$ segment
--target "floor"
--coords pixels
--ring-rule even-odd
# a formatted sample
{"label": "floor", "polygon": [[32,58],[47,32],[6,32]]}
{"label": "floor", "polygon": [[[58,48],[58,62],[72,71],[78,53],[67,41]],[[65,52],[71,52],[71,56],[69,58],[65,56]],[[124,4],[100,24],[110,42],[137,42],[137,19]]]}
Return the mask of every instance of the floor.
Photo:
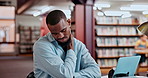
{"label": "floor", "polygon": [[33,61],[32,56],[0,56],[0,78],[26,78],[27,74],[33,70]]}

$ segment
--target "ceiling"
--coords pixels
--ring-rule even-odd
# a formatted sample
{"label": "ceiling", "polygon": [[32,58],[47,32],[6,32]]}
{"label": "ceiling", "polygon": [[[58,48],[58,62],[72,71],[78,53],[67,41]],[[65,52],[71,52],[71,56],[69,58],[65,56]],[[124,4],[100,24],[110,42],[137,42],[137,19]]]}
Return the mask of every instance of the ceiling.
{"label": "ceiling", "polygon": [[49,7],[50,7],[49,11],[55,9],[69,10],[70,8],[71,7],[75,5],[70,1],[72,0],[35,0],[35,1],[31,7],[25,11],[24,10],[23,14],[32,15],[32,13],[36,12],[41,11],[46,8]]}
{"label": "ceiling", "polygon": [[[41,12],[42,10],[43,9],[48,6],[49,7],[50,5],[50,9],[48,8],[49,10],[48,11],[55,9],[70,10],[72,10],[72,7],[75,5],[70,1],[72,0],[33,0],[35,1],[31,4],[33,5],[30,5],[28,9],[25,10],[22,14],[30,15],[34,15],[32,14],[36,12]],[[111,5],[110,8],[104,8],[100,10],[102,11],[120,11],[120,7],[128,7],[132,4],[141,4],[148,5],[148,0],[96,0],[95,3],[95,4],[106,3],[110,4]],[[141,11],[131,11],[130,12],[139,14],[143,14],[142,13]]]}

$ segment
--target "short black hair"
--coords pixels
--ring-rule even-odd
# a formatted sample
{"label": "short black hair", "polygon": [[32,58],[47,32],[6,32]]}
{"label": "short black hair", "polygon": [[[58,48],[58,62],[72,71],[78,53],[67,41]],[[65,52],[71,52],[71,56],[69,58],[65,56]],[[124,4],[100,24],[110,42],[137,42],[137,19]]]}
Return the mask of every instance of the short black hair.
{"label": "short black hair", "polygon": [[54,10],[52,11],[47,15],[46,20],[46,24],[49,25],[47,24],[53,25],[57,25],[55,24],[59,23],[60,20],[63,19],[66,21],[66,15],[64,14],[65,13],[60,10]]}

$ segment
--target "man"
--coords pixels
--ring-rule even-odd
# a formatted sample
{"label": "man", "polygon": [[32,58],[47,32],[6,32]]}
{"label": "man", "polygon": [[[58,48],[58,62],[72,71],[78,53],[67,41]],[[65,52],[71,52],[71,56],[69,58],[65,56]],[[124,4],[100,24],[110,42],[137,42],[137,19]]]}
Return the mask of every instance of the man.
{"label": "man", "polygon": [[65,15],[62,11],[58,10],[54,10],[49,13],[46,18],[46,23],[51,33],[49,33],[43,37],[36,41],[33,47],[34,55],[34,69],[35,77],[38,78],[101,78],[101,75],[100,70],[98,65],[95,61],[91,56],[88,50],[83,43],[76,39],[72,36],[70,26],[71,21],[70,20],[66,20],[66,16]]}

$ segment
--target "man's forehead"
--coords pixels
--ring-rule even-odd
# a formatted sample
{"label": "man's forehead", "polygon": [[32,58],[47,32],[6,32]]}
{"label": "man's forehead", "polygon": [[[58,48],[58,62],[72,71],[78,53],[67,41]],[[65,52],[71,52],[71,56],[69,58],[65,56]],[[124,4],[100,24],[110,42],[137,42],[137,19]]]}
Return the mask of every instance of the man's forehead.
{"label": "man's forehead", "polygon": [[62,31],[64,29],[68,27],[66,26],[51,26],[50,29],[51,33],[58,33]]}
{"label": "man's forehead", "polygon": [[63,19],[61,19],[60,22],[55,25],[48,25],[51,32],[59,32],[66,28],[68,26],[67,21],[66,21]]}

